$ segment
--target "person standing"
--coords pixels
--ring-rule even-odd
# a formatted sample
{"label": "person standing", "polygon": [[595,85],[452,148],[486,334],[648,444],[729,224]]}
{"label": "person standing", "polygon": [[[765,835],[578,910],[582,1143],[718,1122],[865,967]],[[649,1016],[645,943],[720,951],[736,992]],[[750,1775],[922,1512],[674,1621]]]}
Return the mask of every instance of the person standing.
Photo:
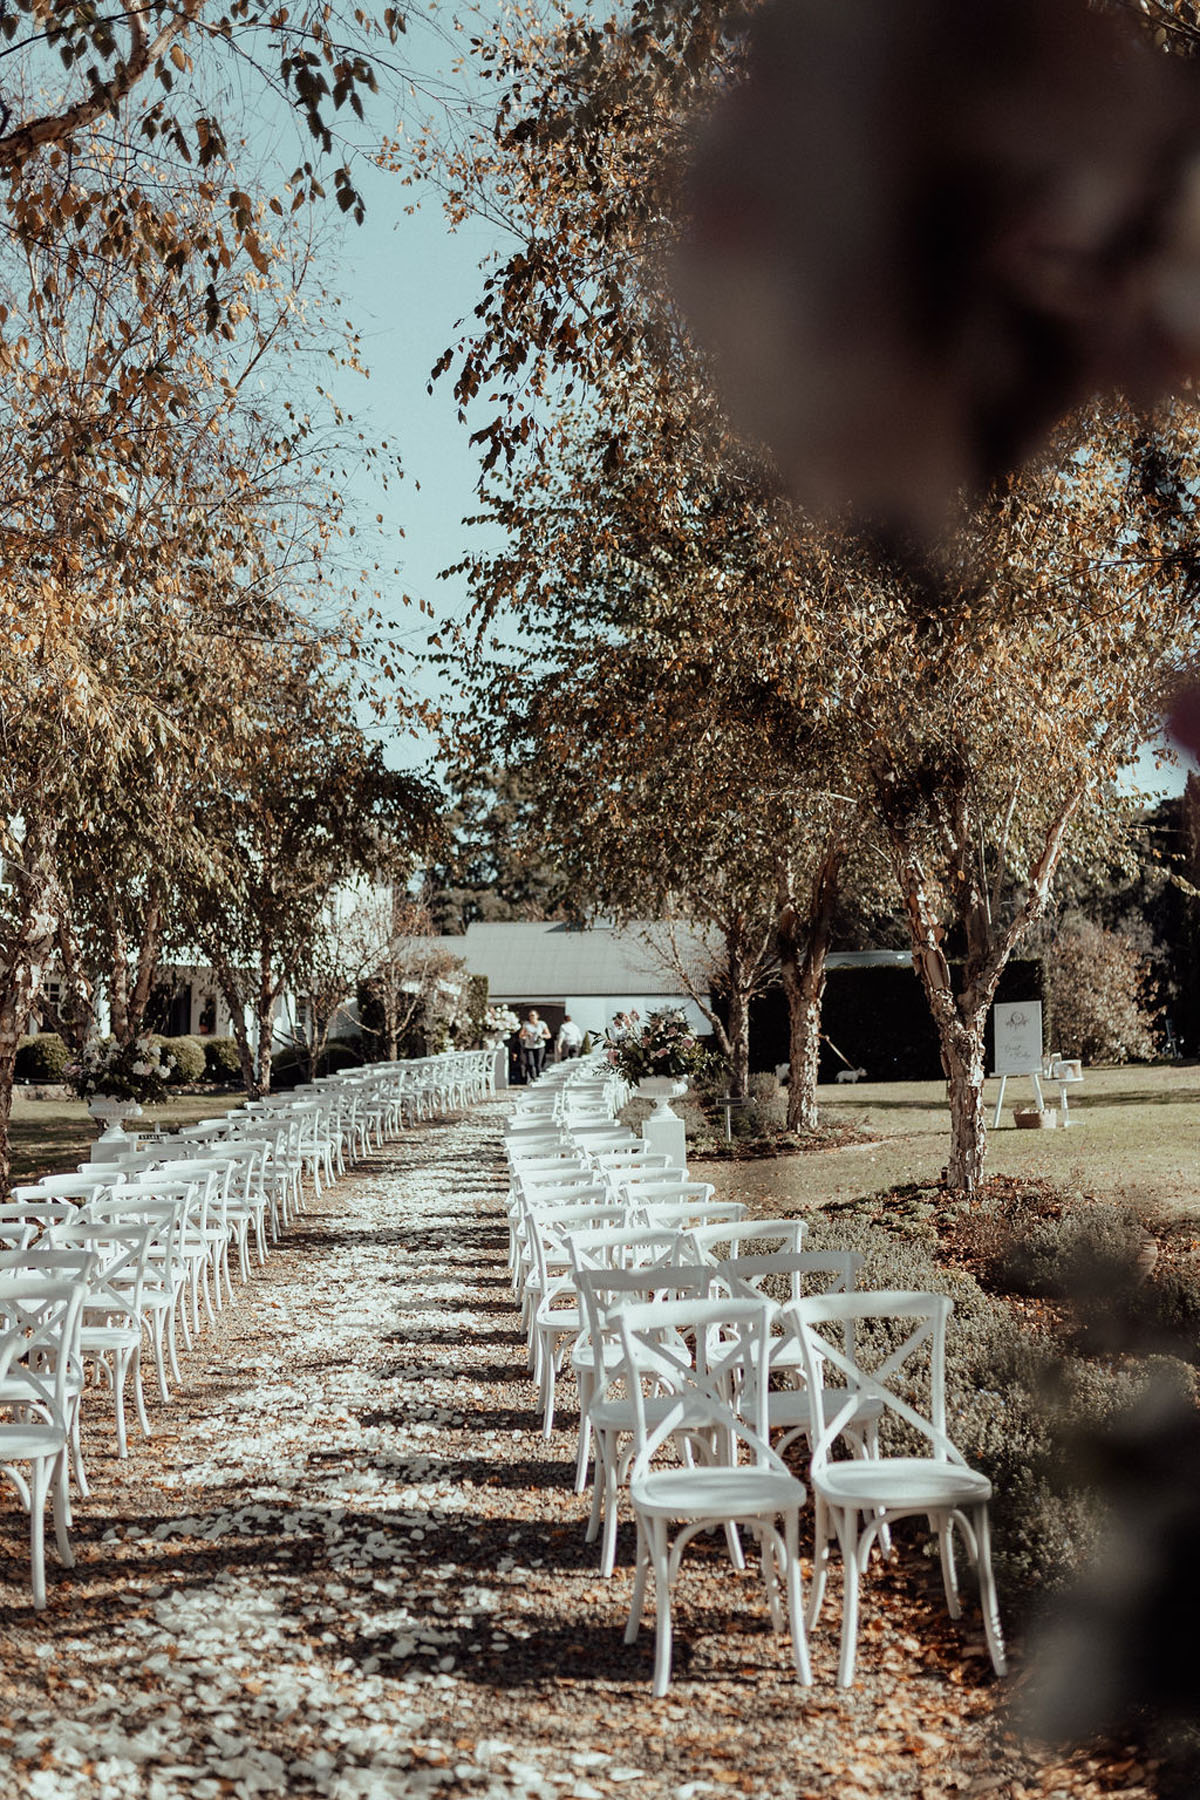
{"label": "person standing", "polygon": [[536,1080],[542,1072],[546,1046],[550,1039],[549,1029],[536,1010],[531,1009],[520,1029],[519,1038],[524,1079],[528,1083]]}
{"label": "person standing", "polygon": [[579,1027],[567,1014],[563,1020],[558,1032],[555,1045],[558,1061],[578,1057],[584,1037]]}

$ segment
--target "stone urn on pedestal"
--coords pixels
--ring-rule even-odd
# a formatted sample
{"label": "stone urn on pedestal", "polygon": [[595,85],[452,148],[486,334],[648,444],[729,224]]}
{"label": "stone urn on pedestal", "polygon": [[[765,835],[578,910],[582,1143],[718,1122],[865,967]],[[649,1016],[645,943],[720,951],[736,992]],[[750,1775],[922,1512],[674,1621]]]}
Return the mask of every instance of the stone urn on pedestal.
{"label": "stone urn on pedestal", "polygon": [[644,1144],[654,1153],[667,1155],[673,1164],[686,1171],[686,1136],[683,1122],[672,1110],[670,1102],[686,1094],[689,1082],[683,1077],[653,1076],[641,1079],[635,1088],[639,1098],[651,1100],[655,1108],[643,1124],[642,1133]]}
{"label": "stone urn on pedestal", "polygon": [[111,1161],[131,1141],[121,1125],[126,1118],[138,1118],[142,1116],[142,1108],[139,1102],[128,1097],[98,1094],[87,1102],[90,1116],[105,1127],[91,1151],[91,1160],[95,1162]]}

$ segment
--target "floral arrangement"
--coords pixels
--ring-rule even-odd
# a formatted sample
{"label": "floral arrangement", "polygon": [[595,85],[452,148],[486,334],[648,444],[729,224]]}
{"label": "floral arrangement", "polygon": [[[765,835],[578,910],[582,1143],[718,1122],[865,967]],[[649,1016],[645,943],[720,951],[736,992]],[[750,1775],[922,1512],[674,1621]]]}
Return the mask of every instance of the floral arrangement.
{"label": "floral arrangement", "polygon": [[652,1012],[642,1024],[636,1011],[615,1015],[611,1033],[606,1040],[605,1057],[609,1064],[632,1086],[649,1077],[681,1078],[698,1075],[707,1067],[712,1058],[692,1030],[682,1009],[675,1008]]}
{"label": "floral arrangement", "polygon": [[521,1020],[511,1008],[504,1006],[488,1005],[484,1017],[484,1028],[485,1040],[489,1045],[496,1046],[519,1029]]}
{"label": "floral arrangement", "polygon": [[164,1097],[175,1062],[149,1034],[143,1034],[124,1046],[112,1039],[91,1039],[84,1047],[77,1060],[67,1063],[62,1078],[78,1097],[88,1099],[101,1095],[152,1103]]}

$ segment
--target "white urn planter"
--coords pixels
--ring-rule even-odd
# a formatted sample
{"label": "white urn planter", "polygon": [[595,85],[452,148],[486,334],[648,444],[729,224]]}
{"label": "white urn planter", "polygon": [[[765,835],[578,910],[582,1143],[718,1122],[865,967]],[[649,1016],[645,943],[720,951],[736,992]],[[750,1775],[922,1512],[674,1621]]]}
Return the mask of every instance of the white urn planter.
{"label": "white urn planter", "polygon": [[646,1077],[639,1081],[636,1090],[638,1097],[655,1102],[652,1118],[668,1118],[675,1117],[670,1105],[670,1100],[682,1098],[688,1091],[688,1083],[684,1077]]}
{"label": "white urn planter", "polygon": [[132,1098],[98,1094],[87,1102],[90,1116],[105,1127],[92,1149],[91,1161],[111,1161],[113,1152],[130,1142],[122,1126],[123,1119],[142,1117],[142,1106]]}

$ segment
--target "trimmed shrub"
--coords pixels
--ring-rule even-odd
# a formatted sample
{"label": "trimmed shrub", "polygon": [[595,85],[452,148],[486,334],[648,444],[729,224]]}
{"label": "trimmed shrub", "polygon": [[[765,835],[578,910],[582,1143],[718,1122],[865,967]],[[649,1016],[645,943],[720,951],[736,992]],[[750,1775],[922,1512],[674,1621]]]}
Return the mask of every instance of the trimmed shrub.
{"label": "trimmed shrub", "polygon": [[1032,1221],[1000,1247],[994,1263],[995,1285],[1005,1292],[1033,1297],[1058,1298],[1128,1287],[1136,1279],[1137,1261],[1146,1241],[1145,1228],[1132,1208],[1100,1203],[1066,1208],[1059,1218],[1043,1218]]}
{"label": "trimmed shrub", "polygon": [[363,1041],[358,1037],[338,1038],[330,1039],[323,1055],[319,1060],[318,1073],[322,1075],[334,1073],[349,1067],[362,1066],[364,1062]]}
{"label": "trimmed shrub", "polygon": [[[1062,1355],[1050,1339],[1030,1333],[1005,1302],[992,1298],[966,1273],[942,1266],[936,1259],[937,1235],[932,1223],[910,1217],[882,1227],[856,1215],[852,1207],[833,1207],[813,1217],[805,1248],[844,1248],[864,1255],[860,1287],[930,1290],[947,1294],[956,1303],[947,1339],[947,1415],[950,1434],[969,1461],[993,1482],[992,1517],[997,1574],[1004,1610],[1018,1614],[1040,1592],[1059,1588],[1095,1551],[1100,1541],[1104,1508],[1096,1480],[1097,1448],[1156,1392],[1194,1388],[1195,1376],[1185,1364],[1167,1356],[1113,1361]],[[1120,1221],[1095,1219],[1094,1213],[1121,1214],[1120,1208],[1093,1208],[1081,1217],[1093,1227],[1074,1237],[1101,1248],[1128,1241]],[[898,1435],[888,1448],[902,1448]]]}
{"label": "trimmed shrub", "polygon": [[753,1073],[749,1081],[749,1094],[752,1100],[763,1106],[768,1106],[778,1099],[782,1090],[780,1082],[773,1071]]}
{"label": "trimmed shrub", "polygon": [[21,1040],[16,1053],[14,1074],[17,1082],[36,1084],[54,1084],[62,1081],[64,1069],[71,1058],[68,1048],[59,1033],[45,1032]]}
{"label": "trimmed shrub", "polygon": [[190,1085],[204,1080],[206,1072],[206,1059],[204,1045],[198,1038],[189,1035],[159,1040],[166,1055],[175,1059],[170,1079],[172,1085]]}
{"label": "trimmed shrub", "polygon": [[240,1081],[242,1075],[240,1059],[236,1041],[232,1036],[206,1038],[203,1042],[206,1078],[220,1084]]}
{"label": "trimmed shrub", "polygon": [[[271,1062],[271,1086],[283,1090],[292,1088],[308,1079],[308,1060],[306,1054],[294,1045],[288,1045],[273,1055]],[[323,1055],[318,1060],[314,1074],[321,1076],[354,1066],[361,1066],[364,1060],[362,1039],[356,1037],[331,1039]]]}

